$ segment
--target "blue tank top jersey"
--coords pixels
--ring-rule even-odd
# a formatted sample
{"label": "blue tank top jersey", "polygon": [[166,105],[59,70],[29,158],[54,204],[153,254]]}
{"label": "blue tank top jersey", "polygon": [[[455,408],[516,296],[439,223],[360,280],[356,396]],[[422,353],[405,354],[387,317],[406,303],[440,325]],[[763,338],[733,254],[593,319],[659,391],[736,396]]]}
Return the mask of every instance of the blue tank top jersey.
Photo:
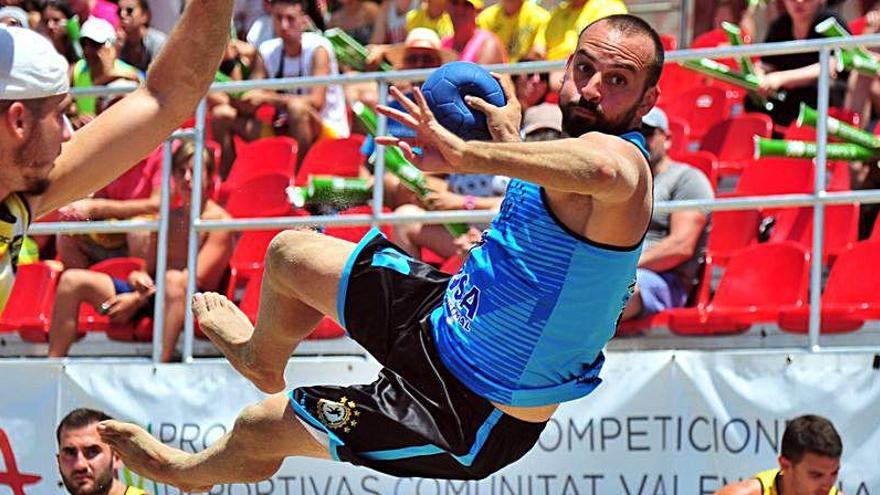
{"label": "blue tank top jersey", "polygon": [[[444,363],[455,376],[476,393],[494,402],[514,406],[539,406],[572,400],[589,394],[601,381],[598,375],[604,360],[602,350],[613,335],[622,311],[633,291],[637,264],[643,243],[627,248],[604,245],[590,241],[566,228],[552,213],[540,186],[514,178],[510,183],[499,212],[460,271],[450,280],[443,302],[430,316],[438,351]],[[633,143],[647,156],[642,136],[635,131],[619,136]]]}

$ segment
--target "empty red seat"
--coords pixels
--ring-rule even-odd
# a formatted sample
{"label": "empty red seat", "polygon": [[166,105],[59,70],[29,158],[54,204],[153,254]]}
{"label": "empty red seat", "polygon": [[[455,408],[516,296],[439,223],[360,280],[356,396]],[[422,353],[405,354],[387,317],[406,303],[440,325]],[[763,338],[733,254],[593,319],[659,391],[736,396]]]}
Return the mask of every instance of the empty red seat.
{"label": "empty red seat", "polygon": [[701,141],[700,150],[712,152],[719,159],[719,175],[731,175],[738,174],[749,163],[754,160],[754,137],[759,136],[767,138],[771,137],[773,129],[773,123],[768,115],[756,113],[750,113],[733,118],[717,122],[711,128],[707,130]]}
{"label": "empty red seat", "polygon": [[717,190],[718,176],[718,161],[714,154],[706,151],[696,151],[694,152],[688,152],[675,155],[673,159],[679,161],[683,162],[696,168],[704,174],[712,186],[713,190]]}
{"label": "empty red seat", "polygon": [[690,134],[690,129],[688,123],[682,118],[669,118],[669,135],[670,146],[668,153],[672,158],[689,152]]}
{"label": "empty red seat", "polygon": [[225,201],[230,194],[241,186],[241,184],[259,176],[280,174],[285,176],[289,182],[294,176],[297,157],[298,144],[293,138],[283,136],[259,139],[236,148],[237,155],[229,174],[221,187],[220,201]]}
{"label": "empty red seat", "polygon": [[[832,267],[822,295],[820,307],[820,328],[822,333],[837,333],[857,330],[869,319],[880,319],[880,266],[877,262],[880,256],[880,243],[869,241],[856,244],[841,253]],[[807,333],[809,326],[810,304],[796,306],[788,306],[781,309],[779,316],[779,326],[784,330],[799,333]]]}
{"label": "empty red seat", "polygon": [[49,329],[57,284],[60,271],[48,263],[44,262],[20,265],[17,269],[15,284],[0,318],[0,332],[6,332],[17,331],[23,340],[31,342],[47,342]]}
{"label": "empty red seat", "polygon": [[646,317],[624,321],[621,321],[616,331],[615,336],[619,337],[624,336],[639,335],[643,334],[653,328],[662,327],[668,325],[668,318],[669,314],[666,310],[661,312],[652,314]]}
{"label": "empty red seat", "polygon": [[669,309],[669,329],[675,333],[687,335],[710,335],[740,333],[748,330],[752,324],[762,322],[776,322],[781,306],[804,304],[808,289],[809,254],[803,247],[793,242],[760,244],[741,250],[729,262],[711,302],[704,307]]}
{"label": "empty red seat", "polygon": [[358,177],[360,166],[364,161],[364,157],[359,151],[365,139],[364,135],[354,134],[347,138],[339,139],[322,139],[313,144],[309,149],[295,177],[294,184],[300,186],[306,186],[309,175],[330,175],[344,177]]}
{"label": "empty red seat", "polygon": [[267,248],[272,240],[281,230],[247,231],[243,232],[237,243],[229,262],[230,272],[226,295],[230,300],[234,299],[236,289],[241,285],[246,284],[252,275],[263,268]]}
{"label": "empty red seat", "polygon": [[658,105],[665,109],[674,104],[681,95],[695,88],[699,88],[705,86],[705,81],[706,77],[696,72],[683,68],[676,62],[666,62],[664,66],[658,85],[660,89],[660,97],[658,101]]}
{"label": "empty red seat", "polygon": [[760,211],[755,210],[734,210],[730,211],[714,211],[711,216],[711,227],[707,242],[707,252],[715,264],[725,264],[728,259],[739,251],[757,242],[761,217]]}
{"label": "empty red seat", "polygon": [[[823,239],[823,260],[834,259],[838,254],[852,246],[857,241],[858,233],[859,207],[856,203],[855,204],[829,205],[825,207],[825,229]],[[770,238],[771,242],[787,240],[798,242],[807,249],[812,249],[813,233],[813,208],[808,207],[788,208],[780,210],[776,215],[776,221]]]}
{"label": "empty red seat", "polygon": [[784,194],[805,194],[812,193],[814,189],[815,169],[812,159],[775,158],[763,158],[749,162],[747,166],[743,169],[738,181],[733,196],[754,196]]}
{"label": "empty red seat", "polygon": [[229,189],[227,198],[224,207],[229,214],[236,218],[284,216],[292,214],[293,209],[287,197],[286,190],[290,180],[288,176],[277,173],[273,173],[254,177],[240,183],[233,189]]}
{"label": "empty red seat", "polygon": [[701,141],[710,128],[720,122],[724,121],[729,116],[730,110],[725,89],[705,86],[700,86],[683,92],[673,100],[664,100],[664,109],[669,117],[681,118],[689,124],[691,139]]}

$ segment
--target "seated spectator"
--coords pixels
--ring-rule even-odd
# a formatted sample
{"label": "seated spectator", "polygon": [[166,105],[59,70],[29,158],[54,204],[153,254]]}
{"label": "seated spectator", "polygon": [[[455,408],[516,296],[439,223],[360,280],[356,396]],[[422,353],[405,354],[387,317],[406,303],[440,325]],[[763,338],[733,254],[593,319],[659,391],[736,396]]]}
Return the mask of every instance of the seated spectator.
{"label": "seated spectator", "polygon": [[406,28],[409,33],[414,29],[419,28],[426,28],[435,31],[441,38],[452,35],[454,31],[454,27],[450,18],[445,9],[447,0],[424,0],[418,8],[408,12],[406,18]]}
{"label": "seated spectator", "polygon": [[446,9],[455,27],[454,35],[443,38],[442,47],[460,53],[459,60],[467,61],[485,65],[505,63],[508,59],[504,46],[495,33],[478,28],[476,22],[477,15],[483,8],[483,0],[447,0]]}
{"label": "seated spectator", "polygon": [[577,40],[580,33],[587,25],[601,18],[617,14],[624,14],[628,12],[624,2],[620,0],[570,0],[561,2],[551,13],[546,29],[544,44],[546,48],[546,59],[551,60],[565,60],[577,49]]}
{"label": "seated spectator", "polygon": [[3,25],[13,27],[21,27],[26,29],[30,29],[28,15],[26,11],[18,7],[9,6],[0,8],[0,25]]}
{"label": "seated spectator", "polygon": [[532,1],[518,0],[500,0],[499,2],[483,10],[477,18],[477,25],[482,29],[493,32],[500,38],[506,49],[510,62],[515,63],[530,55],[538,59],[543,58],[547,49],[542,45],[545,36],[544,32],[550,15],[547,11]]}
{"label": "seated spectator", "polygon": [[114,29],[119,28],[120,24],[117,5],[107,0],[68,0],[68,4],[73,11],[79,18],[80,23],[84,23],[93,17],[102,19],[110,23]]}
{"label": "seated spectator", "polygon": [[[854,76],[850,80],[849,88],[844,106],[860,114],[862,124],[866,125],[880,113],[880,80],[876,77],[856,71]],[[872,8],[862,17],[853,22],[850,26],[857,26],[859,30],[858,34],[863,35],[875,34],[880,31],[880,2],[874,2]],[[866,47],[869,51],[876,52],[880,51],[877,47]],[[876,59],[880,55],[875,55]]]}
{"label": "seated spectator", "polygon": [[[281,36],[260,44],[259,50],[269,76],[273,78],[285,78],[330,75],[335,75],[339,73],[335,54],[329,41],[318,33],[304,31],[312,25],[304,7],[303,0],[273,0],[272,5],[272,14],[275,31]],[[348,119],[345,107],[345,97],[341,86],[331,85],[277,92],[266,90],[251,90],[241,98],[255,107],[265,104],[276,106],[276,124],[299,143],[298,159],[300,163],[313,142],[322,137],[345,137],[349,135]]]}
{"label": "seated spectator", "polygon": [[[647,316],[670,308],[684,306],[695,284],[704,252],[707,233],[708,216],[704,211],[690,210],[662,213],[655,210],[652,215],[638,266],[635,292],[623,312],[622,320]],[[672,161],[666,154],[670,146],[668,118],[663,111],[656,107],[642,118],[641,132],[645,136],[650,156],[649,162],[654,180],[654,201],[710,199],[714,197],[712,186],[702,172],[688,165]]]}
{"label": "seated spectator", "polygon": [[272,17],[270,13],[272,3],[268,0],[262,0],[264,10],[263,14],[256,18],[247,31],[246,38],[247,42],[256,48],[264,42],[276,37],[273,27]]}
{"label": "seated spectator", "polygon": [[[128,238],[132,256],[141,257],[147,262],[147,272],[135,271],[126,280],[116,279],[104,273],[78,269],[65,270],[59,279],[49,336],[49,357],[61,357],[67,354],[76,337],[79,308],[82,303],[91,304],[99,312],[107,315],[112,323],[123,324],[151,314],[155,290],[154,281],[156,254],[156,233],[131,233]],[[172,161],[172,179],[173,207],[169,215],[169,228],[165,307],[165,322],[161,358],[163,362],[171,361],[176,343],[184,324],[187,275],[187,251],[195,146],[190,140],[180,146],[174,154]],[[234,235],[230,232],[211,232],[200,236],[197,263],[196,286],[200,291],[216,291],[220,289],[234,245]],[[221,207],[207,197],[215,168],[213,154],[205,149],[201,218],[215,220],[231,218]]]}
{"label": "seated spectator", "polygon": [[387,59],[397,70],[422,69],[438,67],[445,63],[456,60],[458,56],[454,51],[444,48],[438,35],[435,31],[425,28],[414,28],[408,35],[404,43],[392,46],[386,53]]}
{"label": "seated spectator", "polygon": [[[80,43],[83,50],[83,58],[72,66],[72,86],[81,87],[102,86],[119,79],[142,82],[142,74],[134,67],[118,59],[117,50],[115,46],[116,38],[116,31],[108,22],[100,18],[92,17],[82,25]],[[92,96],[81,96],[75,98],[77,115],[84,118],[74,123],[79,127],[96,115],[97,109],[97,98]]]}
{"label": "seated spectator", "polygon": [[542,103],[525,110],[522,123],[522,133],[525,141],[549,141],[562,138],[562,112],[557,104],[547,103]]}
{"label": "seated spectator", "polygon": [[[381,4],[379,15],[369,43],[376,46],[397,44],[401,43],[405,40],[407,33],[407,16],[408,12],[418,9],[421,0],[383,0]],[[372,50],[376,48],[373,46],[368,46]]]}
{"label": "seated spectator", "polygon": [[62,55],[72,65],[76,63],[81,57],[76,46],[68,36],[67,23],[73,15],[72,11],[63,0],[48,0],[45,4],[42,11],[41,21],[38,27],[38,31],[50,40],[58,53]]}
{"label": "seated spectator", "polygon": [[366,45],[370,42],[376,21],[380,13],[380,9],[378,5],[369,0],[339,0],[340,7],[333,13],[329,21],[328,27],[336,27],[341,29],[362,45]]}
{"label": "seated spectator", "polygon": [[166,40],[166,34],[150,27],[151,14],[149,3],[145,0],[119,0],[119,9],[122,40],[122,44],[119,54],[120,59],[144,72],[155,58]]}
{"label": "seated spectator", "polygon": [[545,72],[537,72],[533,73],[524,73],[511,75],[515,88],[517,97],[524,112],[531,107],[545,103],[551,94],[550,83],[550,74]]}
{"label": "seated spectator", "polygon": [[[816,52],[764,56],[756,66],[759,75],[761,89],[764,94],[774,91],[785,90],[787,94],[784,102],[775,102],[771,112],[748,100],[744,103],[747,111],[758,111],[768,113],[777,125],[789,126],[797,116],[801,102],[806,103],[815,108],[817,104],[817,81],[820,69],[818,61],[820,55]],[[836,18],[841,25],[846,27],[846,21],[823,7],[824,0],[783,0],[785,11],[773,21],[769,28],[764,41],[769,43],[776,42],[823,38],[815,30],[816,25],[831,17]],[[830,101],[831,106],[843,106],[847,85],[848,73],[842,72],[831,80]]]}

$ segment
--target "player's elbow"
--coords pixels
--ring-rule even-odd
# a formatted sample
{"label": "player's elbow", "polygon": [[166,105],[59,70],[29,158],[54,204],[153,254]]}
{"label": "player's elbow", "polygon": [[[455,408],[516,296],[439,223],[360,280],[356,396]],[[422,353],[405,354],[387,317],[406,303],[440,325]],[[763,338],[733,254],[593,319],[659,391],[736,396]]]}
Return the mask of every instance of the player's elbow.
{"label": "player's elbow", "polygon": [[588,173],[582,174],[579,181],[582,187],[581,192],[594,196],[601,197],[607,200],[618,201],[623,201],[633,196],[637,189],[638,184],[633,177],[615,163],[606,163],[590,167]]}

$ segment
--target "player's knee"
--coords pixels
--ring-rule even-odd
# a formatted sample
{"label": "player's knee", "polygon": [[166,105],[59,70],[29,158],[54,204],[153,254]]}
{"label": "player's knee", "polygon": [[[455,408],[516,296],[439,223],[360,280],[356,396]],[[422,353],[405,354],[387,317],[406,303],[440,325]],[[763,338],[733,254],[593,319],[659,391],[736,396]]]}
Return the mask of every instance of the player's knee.
{"label": "player's knee", "polygon": [[300,230],[285,230],[274,237],[268,247],[265,260],[267,271],[282,270],[289,275],[291,270],[295,271],[299,268],[306,262],[308,257],[305,253],[308,251],[308,247],[313,243],[318,235],[314,233]]}

